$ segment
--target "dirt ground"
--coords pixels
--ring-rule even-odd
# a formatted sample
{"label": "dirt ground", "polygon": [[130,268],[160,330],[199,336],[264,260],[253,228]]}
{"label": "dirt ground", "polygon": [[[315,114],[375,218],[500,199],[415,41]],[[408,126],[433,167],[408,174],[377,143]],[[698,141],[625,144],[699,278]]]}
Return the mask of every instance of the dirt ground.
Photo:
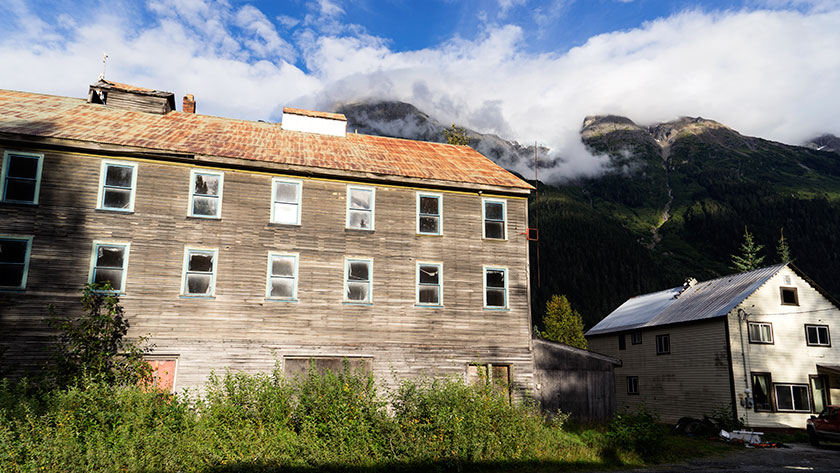
{"label": "dirt ground", "polygon": [[781,472],[790,473],[800,471],[834,473],[840,472],[840,445],[833,444],[814,447],[808,444],[797,443],[789,444],[789,448],[765,449],[744,449],[724,458],[704,459],[678,464],[661,465],[656,467],[632,470],[628,470],[636,473],[643,472],[659,473],[696,472],[751,472],[772,473]]}

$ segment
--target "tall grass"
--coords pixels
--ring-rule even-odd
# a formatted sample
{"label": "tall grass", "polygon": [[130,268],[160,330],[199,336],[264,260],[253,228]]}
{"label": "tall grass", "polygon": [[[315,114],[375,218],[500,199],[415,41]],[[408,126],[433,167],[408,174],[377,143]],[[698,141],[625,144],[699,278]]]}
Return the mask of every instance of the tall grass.
{"label": "tall grass", "polygon": [[[113,471],[140,472],[301,471],[331,469],[375,470],[410,469],[421,470],[516,465],[521,468],[577,464],[600,465],[617,456],[605,450],[606,437],[602,432],[572,433],[563,430],[562,421],[548,422],[532,402],[510,403],[506,394],[491,386],[469,386],[455,379],[406,381],[394,392],[379,392],[372,377],[346,369],[342,372],[319,374],[313,370],[307,378],[288,380],[278,373],[251,375],[232,373],[210,377],[202,394],[173,395],[134,387],[115,387],[87,380],[65,389],[44,392],[27,383],[0,382],[0,471],[19,472],[59,471],[64,472]],[[625,461],[638,460],[633,454],[622,454]]]}

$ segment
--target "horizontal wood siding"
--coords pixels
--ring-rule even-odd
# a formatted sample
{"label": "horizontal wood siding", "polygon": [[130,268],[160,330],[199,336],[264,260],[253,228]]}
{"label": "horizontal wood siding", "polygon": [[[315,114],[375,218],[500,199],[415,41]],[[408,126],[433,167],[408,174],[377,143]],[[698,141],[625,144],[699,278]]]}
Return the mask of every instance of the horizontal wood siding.
{"label": "horizontal wood siding", "polygon": [[[730,314],[729,321],[730,342],[732,346],[736,392],[739,398],[745,395],[745,387],[750,381],[745,381],[745,373],[756,372],[770,373],[772,383],[799,384],[809,384],[809,375],[823,374],[818,372],[817,365],[840,365],[840,311],[833,304],[790,268],[785,268],[743,302],[740,307],[745,310],[746,320],[739,323],[737,308]],[[804,428],[810,413],[772,412],[756,412],[738,404],[738,414],[752,427],[785,427]],[[764,322],[772,324],[774,344],[750,344],[747,328],[747,322]],[[808,346],[806,342],[805,324],[828,325],[831,338],[832,347]],[[797,287],[799,306],[785,305],[781,303],[780,287]],[[837,377],[832,377],[831,401],[835,404],[840,403],[840,385]],[[744,356],[740,355],[743,337]],[[785,282],[785,276],[790,277],[790,285]],[[744,370],[744,360],[748,366]]]}
{"label": "horizontal wood siding", "polygon": [[[701,417],[705,414],[711,415],[731,405],[731,394],[724,319],[716,319],[708,321],[642,329],[642,344],[632,345],[628,331],[626,337],[626,350],[619,350],[617,334],[598,335],[588,338],[590,350],[620,359],[624,365],[615,369],[616,402],[618,411],[635,409],[642,405],[658,414],[664,422],[673,422],[684,416]],[[671,354],[656,355],[656,335],[670,335]],[[626,376],[638,376],[639,395],[627,394]]]}
{"label": "horizontal wood siding", "polygon": [[[468,362],[511,363],[514,383],[522,388],[532,386],[526,229],[526,199],[507,198],[508,241],[482,240],[482,197],[475,193],[442,192],[443,236],[416,235],[416,191],[411,188],[376,186],[375,232],[345,230],[346,182],[303,178],[301,226],[269,224],[272,175],[226,170],[221,220],[187,217],[191,168],[164,162],[139,161],[134,214],[96,210],[100,157],[46,152],[39,206],[0,205],[0,234],[35,235],[26,292],[0,294],[0,342],[11,346],[6,360],[23,367],[39,363],[48,334],[45,322],[47,304],[54,304],[59,313],[78,313],[78,291],[87,280],[93,240],[131,242],[123,303],[132,325],[130,336],[149,335],[159,353],[179,355],[177,388],[200,385],[212,369],[270,370],[284,356],[334,355],[373,356],[374,372],[384,380],[408,376],[465,373]],[[215,298],[209,299],[180,297],[185,245],[219,249]],[[265,300],[268,251],[299,254],[298,302]],[[369,305],[343,304],[344,257],[373,258],[373,303]],[[415,307],[416,261],[443,263],[443,308]],[[508,267],[510,310],[483,310],[483,265]]]}

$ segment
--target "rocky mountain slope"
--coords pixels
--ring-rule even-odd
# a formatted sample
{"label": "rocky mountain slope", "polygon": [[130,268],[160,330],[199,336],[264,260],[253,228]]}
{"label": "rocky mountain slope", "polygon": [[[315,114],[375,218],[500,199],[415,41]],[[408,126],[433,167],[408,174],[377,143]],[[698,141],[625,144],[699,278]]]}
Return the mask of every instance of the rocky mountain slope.
{"label": "rocky mountain slope", "polygon": [[[553,294],[566,294],[590,327],[630,296],[680,285],[688,275],[702,280],[733,272],[728,263],[742,241],[745,225],[756,236],[757,242],[764,245],[765,264],[777,261],[775,247],[782,229],[791,246],[796,264],[834,295],[840,296],[840,281],[835,270],[840,264],[840,157],[838,139],[832,135],[821,136],[800,147],[747,136],[712,120],[688,117],[644,127],[620,116],[594,116],[583,119],[580,138],[592,152],[609,156],[609,165],[603,175],[561,183],[540,183],[540,261],[532,260],[532,290],[535,321],[539,321],[546,300]],[[385,102],[377,104],[345,105],[338,110],[348,116],[349,129],[366,133],[443,142],[445,126],[409,104]],[[533,158],[533,149],[495,136],[469,131],[470,145],[508,169]],[[531,223],[536,221],[535,202],[531,202]],[[532,258],[536,258],[536,243],[532,243]]]}

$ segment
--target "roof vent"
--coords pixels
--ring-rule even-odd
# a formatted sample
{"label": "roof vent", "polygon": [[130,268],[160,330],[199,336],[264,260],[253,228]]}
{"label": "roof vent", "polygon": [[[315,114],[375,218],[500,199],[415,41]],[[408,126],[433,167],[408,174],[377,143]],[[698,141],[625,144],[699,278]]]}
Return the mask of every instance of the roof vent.
{"label": "roof vent", "polygon": [[170,92],[160,91],[100,79],[94,84],[90,84],[88,102],[102,104],[112,107],[163,115],[175,109],[175,103],[174,94]]}
{"label": "roof vent", "polygon": [[682,288],[678,293],[674,295],[674,299],[677,299],[681,295],[687,290],[697,284],[698,281],[694,278],[692,277],[688,277],[685,281]]}
{"label": "roof vent", "polygon": [[305,110],[287,107],[283,107],[283,113],[282,126],[284,130],[296,131],[329,135],[334,136],[345,136],[347,121],[345,115],[340,114]]}

